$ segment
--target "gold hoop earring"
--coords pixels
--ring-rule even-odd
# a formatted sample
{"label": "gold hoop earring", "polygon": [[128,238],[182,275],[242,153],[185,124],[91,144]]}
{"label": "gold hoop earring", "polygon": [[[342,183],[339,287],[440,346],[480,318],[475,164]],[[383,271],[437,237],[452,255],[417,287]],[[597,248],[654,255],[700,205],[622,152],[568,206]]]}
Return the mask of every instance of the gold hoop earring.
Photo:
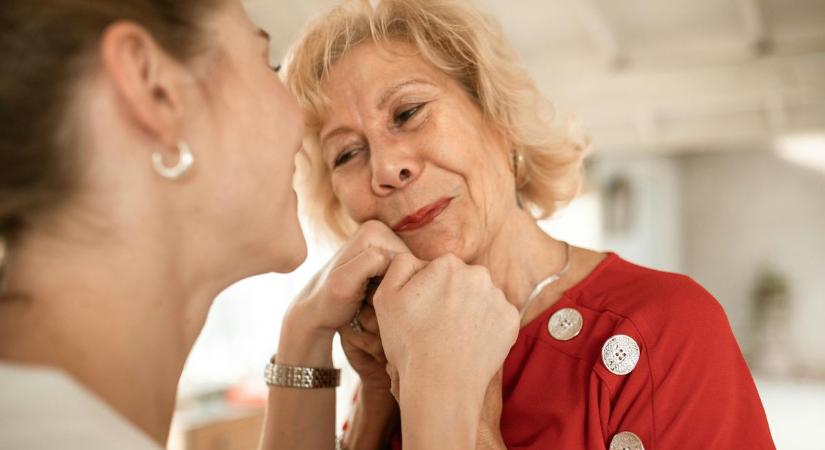
{"label": "gold hoop earring", "polygon": [[158,174],[167,179],[172,180],[180,179],[184,175],[190,170],[194,162],[194,157],[189,146],[184,141],[179,141],[177,145],[178,155],[178,161],[176,165],[172,167],[168,167],[164,164],[162,152],[153,152],[152,157],[153,167]]}

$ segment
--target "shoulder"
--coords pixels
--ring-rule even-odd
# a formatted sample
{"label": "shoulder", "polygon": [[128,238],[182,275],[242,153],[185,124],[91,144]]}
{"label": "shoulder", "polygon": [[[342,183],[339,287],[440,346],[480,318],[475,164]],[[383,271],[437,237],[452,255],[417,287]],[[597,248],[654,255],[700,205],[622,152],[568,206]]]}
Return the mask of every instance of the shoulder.
{"label": "shoulder", "polygon": [[0,362],[0,434],[0,449],[12,448],[41,449],[69,449],[115,448],[123,450],[160,450],[159,446],[140,430],[67,374],[55,369]]}
{"label": "shoulder", "polygon": [[637,265],[624,260],[611,253],[612,259],[593,282],[580,292],[580,302],[590,308],[614,316],[621,321],[627,321],[641,333],[652,339],[658,339],[666,335],[692,336],[696,338],[711,337],[716,333],[729,334],[730,329],[727,317],[722,307],[716,299],[696,281],[685,275],[657,270]]}

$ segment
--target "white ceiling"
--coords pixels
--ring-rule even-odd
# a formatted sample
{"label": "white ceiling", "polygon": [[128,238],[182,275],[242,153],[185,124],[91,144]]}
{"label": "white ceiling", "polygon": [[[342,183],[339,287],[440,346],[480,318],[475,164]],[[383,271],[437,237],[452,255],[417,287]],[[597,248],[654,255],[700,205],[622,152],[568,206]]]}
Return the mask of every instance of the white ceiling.
{"label": "white ceiling", "polygon": [[[500,20],[505,31],[544,93],[563,111],[575,112],[592,131],[597,152],[638,151],[658,151],[662,152],[765,148],[776,135],[793,131],[825,129],[825,0],[476,0],[479,5]],[[337,2],[330,0],[245,0],[253,19],[272,34],[274,57],[281,57],[305,21]]]}

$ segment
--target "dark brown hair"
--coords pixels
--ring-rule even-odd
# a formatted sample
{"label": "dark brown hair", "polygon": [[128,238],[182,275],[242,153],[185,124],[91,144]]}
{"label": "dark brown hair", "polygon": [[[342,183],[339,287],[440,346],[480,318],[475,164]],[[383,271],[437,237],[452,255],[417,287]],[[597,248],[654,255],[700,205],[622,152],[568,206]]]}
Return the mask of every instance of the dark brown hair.
{"label": "dark brown hair", "polygon": [[0,11],[0,240],[10,241],[21,232],[31,214],[52,207],[70,192],[75,178],[72,123],[68,109],[76,87],[84,74],[94,67],[100,37],[107,26],[118,21],[131,21],[143,26],[170,55],[182,61],[189,60],[207,46],[202,25],[206,16],[220,4],[222,0],[2,0]]}

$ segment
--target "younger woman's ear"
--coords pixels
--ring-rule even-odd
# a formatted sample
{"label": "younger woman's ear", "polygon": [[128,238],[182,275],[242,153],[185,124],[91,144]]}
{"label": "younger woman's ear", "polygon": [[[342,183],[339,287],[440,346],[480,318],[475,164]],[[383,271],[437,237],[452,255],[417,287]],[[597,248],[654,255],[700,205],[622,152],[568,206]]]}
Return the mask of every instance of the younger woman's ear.
{"label": "younger woman's ear", "polygon": [[180,67],[156,42],[144,28],[132,22],[121,21],[113,23],[105,29],[101,39],[100,53],[103,70],[109,77],[116,91],[120,105],[133,120],[136,126],[157,139],[165,146],[174,147],[178,140],[183,114],[183,106],[180,101],[179,85]]}

